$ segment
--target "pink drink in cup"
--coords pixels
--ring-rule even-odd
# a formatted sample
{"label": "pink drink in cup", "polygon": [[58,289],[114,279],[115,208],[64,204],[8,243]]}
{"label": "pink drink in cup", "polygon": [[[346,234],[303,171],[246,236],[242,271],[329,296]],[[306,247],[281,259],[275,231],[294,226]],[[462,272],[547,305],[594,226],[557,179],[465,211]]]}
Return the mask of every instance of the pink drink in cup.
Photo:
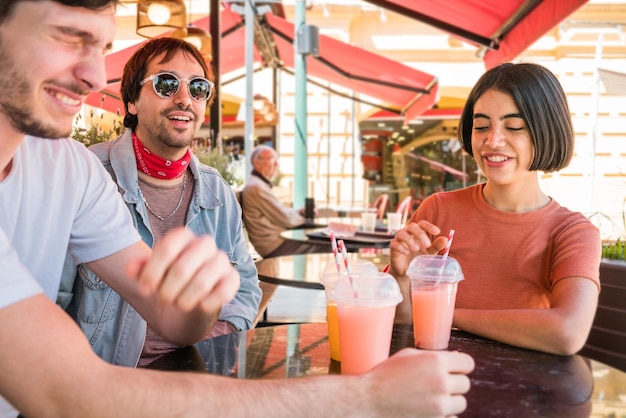
{"label": "pink drink in cup", "polygon": [[416,347],[427,349],[446,349],[449,343],[454,311],[458,282],[464,278],[459,264],[454,258],[435,255],[422,255],[412,260],[407,271],[407,275],[411,281],[411,293],[414,335]]}
{"label": "pink drink in cup", "polygon": [[342,374],[358,374],[367,372],[386,359],[389,355],[396,306],[403,299],[398,285],[393,277],[385,273],[374,274],[352,274],[359,296],[355,298],[352,287],[346,275],[337,282],[333,292],[338,314]]}
{"label": "pink drink in cup", "polygon": [[[327,313],[327,318],[329,341],[331,359],[341,362],[338,325],[337,306],[334,300],[333,291],[334,286],[339,278],[335,261],[330,261],[325,267],[322,274],[321,281],[325,288]],[[353,259],[351,262],[353,272],[368,272],[371,274],[378,274],[378,269],[372,262],[364,260]],[[342,262],[339,266],[341,273],[346,273],[345,266]]]}
{"label": "pink drink in cup", "polygon": [[424,285],[417,287],[412,287],[411,295],[415,343],[416,347],[428,349],[446,349],[450,338],[456,294],[456,283],[442,283],[438,285]]}

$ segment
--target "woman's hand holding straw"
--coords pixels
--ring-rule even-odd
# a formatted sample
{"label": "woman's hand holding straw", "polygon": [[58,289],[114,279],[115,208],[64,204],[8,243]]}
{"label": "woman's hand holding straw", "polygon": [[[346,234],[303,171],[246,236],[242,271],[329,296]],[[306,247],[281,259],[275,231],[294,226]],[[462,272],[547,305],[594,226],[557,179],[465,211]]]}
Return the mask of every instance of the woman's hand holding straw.
{"label": "woman's hand holding straw", "polygon": [[347,273],[354,295],[355,298],[358,298],[358,294],[354,280],[352,275],[352,271],[351,268],[347,254],[347,251],[344,243],[343,240],[338,240],[339,248],[343,257],[344,262]]}
{"label": "woman's hand holding straw", "polygon": [[333,231],[331,231],[330,234],[330,238],[332,250],[334,254],[335,262],[337,270],[338,278],[340,278],[341,274],[341,269],[340,260],[338,252],[337,243],[336,238]]}
{"label": "woman's hand holding straw", "polygon": [[454,229],[451,229],[449,233],[448,239],[446,245],[444,249],[443,257],[444,261],[448,256],[453,239],[455,231]]}
{"label": "woman's hand holding straw", "polygon": [[[445,266],[446,264],[446,260],[448,256],[453,239],[455,231],[454,229],[450,229],[447,242],[442,255],[442,265],[439,274],[440,276],[443,275]],[[437,279],[437,283],[438,285],[438,281]]]}

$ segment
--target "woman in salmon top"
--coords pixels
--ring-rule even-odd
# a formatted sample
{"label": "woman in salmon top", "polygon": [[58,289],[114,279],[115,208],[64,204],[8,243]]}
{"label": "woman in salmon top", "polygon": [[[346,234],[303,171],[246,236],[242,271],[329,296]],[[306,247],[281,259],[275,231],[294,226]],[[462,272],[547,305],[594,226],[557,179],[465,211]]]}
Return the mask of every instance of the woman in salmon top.
{"label": "woman in salmon top", "polygon": [[599,232],[582,214],[567,209],[545,194],[539,186],[539,172],[555,172],[568,166],[574,151],[574,134],[566,97],[556,77],[544,67],[531,63],[513,64],[507,63],[491,69],[482,76],[470,93],[461,117],[458,133],[463,149],[473,157],[488,182],[453,191],[437,193],[424,200],[404,230],[398,232],[391,244],[391,272],[402,286],[404,301],[397,309],[397,321],[411,323],[410,283],[405,273],[409,263],[416,255],[437,253],[444,249],[449,231],[454,228],[456,234],[449,254],[460,262],[466,279],[459,283],[453,326],[472,333],[513,345],[563,355],[574,354],[583,347],[591,327],[598,300],[601,247]]}

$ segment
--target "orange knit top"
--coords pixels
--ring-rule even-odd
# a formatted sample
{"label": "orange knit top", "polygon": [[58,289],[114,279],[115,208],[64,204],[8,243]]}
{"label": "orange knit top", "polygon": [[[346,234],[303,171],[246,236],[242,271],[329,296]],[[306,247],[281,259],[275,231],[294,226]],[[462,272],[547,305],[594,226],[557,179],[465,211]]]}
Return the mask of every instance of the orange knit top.
{"label": "orange knit top", "polygon": [[505,212],[490,206],[484,199],[482,193],[483,183],[460,190],[434,194],[425,199],[411,219],[411,223],[424,219],[440,227],[442,235],[447,235],[451,228],[456,231],[449,255],[460,262],[465,279],[459,283],[456,308],[485,309],[548,308],[552,287],[560,280],[574,276],[586,277],[599,287],[599,268],[601,253],[601,241],[598,229],[582,214],[568,210],[553,200],[543,208],[525,213]]}

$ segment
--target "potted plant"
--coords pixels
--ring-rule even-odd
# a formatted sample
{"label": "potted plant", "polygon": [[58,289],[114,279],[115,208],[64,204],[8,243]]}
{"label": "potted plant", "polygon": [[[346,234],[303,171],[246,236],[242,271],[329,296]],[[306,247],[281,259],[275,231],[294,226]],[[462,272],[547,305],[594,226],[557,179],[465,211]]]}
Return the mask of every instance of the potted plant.
{"label": "potted plant", "polygon": [[104,114],[102,114],[98,117],[95,117],[94,111],[91,109],[89,121],[90,122],[89,127],[85,128],[81,126],[80,122],[82,118],[81,113],[76,117],[73,129],[70,137],[87,146],[102,142],[108,141],[117,137],[123,132],[124,128],[119,114],[113,119],[112,126],[105,126],[103,122]]}
{"label": "potted plant", "polygon": [[619,260],[626,261],[626,244],[619,239],[615,242],[602,242],[602,259]]}
{"label": "potted plant", "polygon": [[235,188],[243,184],[243,179],[238,176],[235,168],[229,156],[225,154],[218,148],[209,149],[208,147],[194,151],[201,163],[216,169],[228,184]]}

